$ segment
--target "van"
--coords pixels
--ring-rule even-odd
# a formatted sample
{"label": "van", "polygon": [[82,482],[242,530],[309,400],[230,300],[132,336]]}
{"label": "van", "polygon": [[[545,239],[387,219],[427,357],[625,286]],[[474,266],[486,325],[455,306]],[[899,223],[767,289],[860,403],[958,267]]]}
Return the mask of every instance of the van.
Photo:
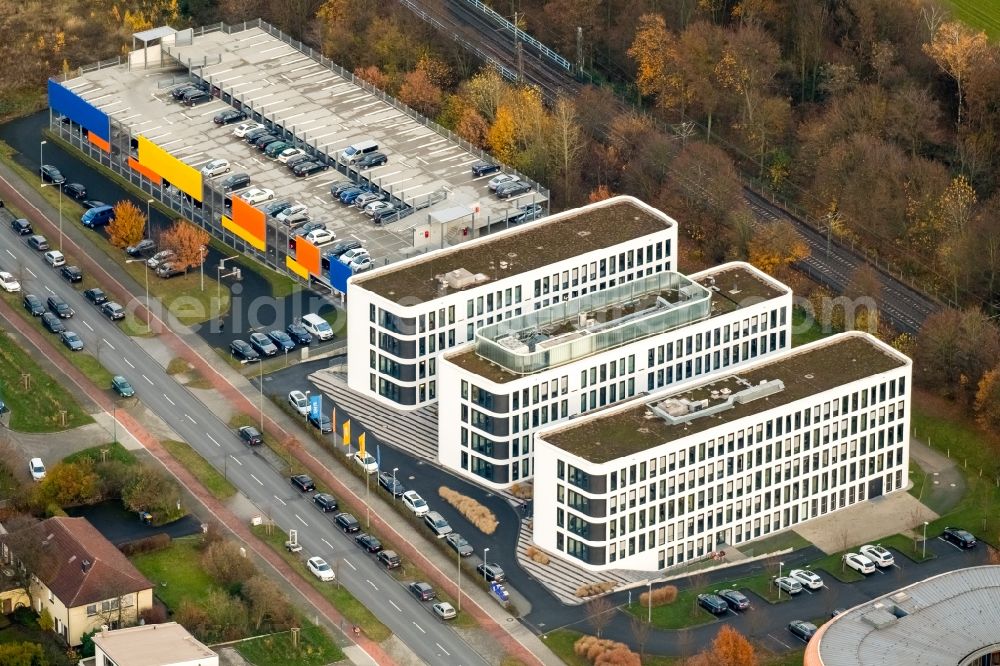
{"label": "van", "polygon": [[315,314],[310,313],[302,316],[302,324],[306,331],[320,340],[328,340],[333,338],[334,334],[332,329],[327,321]]}
{"label": "van", "polygon": [[365,155],[377,151],[379,147],[375,141],[367,140],[351,145],[343,151],[342,155],[349,163],[353,163],[359,160]]}
{"label": "van", "polygon": [[81,218],[82,224],[86,227],[93,229],[107,224],[114,219],[114,210],[112,206],[105,205],[89,209],[85,212]]}

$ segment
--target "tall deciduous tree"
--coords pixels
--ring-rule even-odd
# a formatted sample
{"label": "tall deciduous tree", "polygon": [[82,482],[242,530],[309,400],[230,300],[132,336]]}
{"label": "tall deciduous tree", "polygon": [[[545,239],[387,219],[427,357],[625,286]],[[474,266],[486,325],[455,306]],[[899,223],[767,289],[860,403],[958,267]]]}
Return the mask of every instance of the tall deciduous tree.
{"label": "tall deciduous tree", "polygon": [[742,125],[753,126],[757,120],[756,115],[761,102],[771,94],[771,87],[780,65],[780,50],[778,44],[763,30],[754,26],[748,26],[730,34],[719,63],[716,68],[716,74],[721,84],[726,88],[734,92],[739,100],[742,111]]}
{"label": "tall deciduous tree", "polygon": [[513,162],[516,151],[516,129],[513,110],[506,106],[502,106],[496,110],[495,119],[490,128],[487,137],[491,150],[499,160],[508,164]]}
{"label": "tall deciduous tree", "polygon": [[114,247],[123,248],[136,244],[143,239],[147,222],[146,217],[135,204],[128,200],[121,200],[114,207],[114,219],[107,224],[107,232],[109,241]]}
{"label": "tall deciduous tree", "polygon": [[750,262],[765,272],[772,275],[783,275],[792,264],[808,257],[810,253],[809,246],[790,222],[782,220],[758,225],[754,230],[748,244],[748,258]]}
{"label": "tall deciduous tree", "polygon": [[712,663],[718,666],[757,666],[758,660],[754,647],[740,632],[728,625],[723,625],[714,639],[711,647]]}
{"label": "tall deciduous tree", "polygon": [[647,14],[642,16],[631,46],[628,50],[629,55],[637,64],[636,83],[642,94],[655,97],[657,105],[665,109],[678,109],[683,116],[691,94],[686,87],[677,65],[679,58],[681,57],[676,37],[667,27],[663,16],[658,14]]}
{"label": "tall deciduous tree", "polygon": [[279,631],[289,628],[294,618],[294,613],[289,602],[282,591],[275,582],[265,576],[259,574],[246,581],[242,588],[241,593],[248,602],[248,607],[250,623],[255,631],[260,631],[265,625],[273,631]]}
{"label": "tall deciduous tree", "polygon": [[990,319],[977,309],[958,310],[948,308],[932,314],[924,323],[917,338],[914,354],[914,377],[920,383],[949,397],[957,398],[966,405],[971,403],[983,375],[990,369],[994,368],[1000,358],[1000,334]]}
{"label": "tall deciduous tree", "polygon": [[978,384],[974,405],[977,420],[982,427],[995,431],[1000,425],[1000,367],[994,367],[983,375]]}
{"label": "tall deciduous tree", "polygon": [[92,463],[88,460],[83,460],[73,463],[59,463],[46,472],[46,477],[36,486],[36,500],[43,506],[53,503],[59,506],[74,506],[93,503],[100,499],[100,479],[94,471]]}
{"label": "tall deciduous tree", "polygon": [[426,70],[419,68],[404,75],[398,95],[400,100],[423,115],[432,117],[436,115],[440,109],[443,96],[442,90],[432,82]]}
{"label": "tall deciduous tree", "polygon": [[943,22],[936,30],[930,42],[924,45],[924,51],[932,58],[942,71],[955,81],[957,96],[957,125],[961,127],[964,102],[965,82],[973,68],[979,65],[978,61],[988,53],[988,38],[984,31],[973,30],[960,21]]}
{"label": "tall deciduous tree", "polygon": [[583,139],[577,119],[575,106],[573,102],[564,97],[560,97],[552,110],[552,130],[549,135],[551,146],[551,157],[557,172],[562,176],[563,186],[562,197],[563,201],[575,201],[575,188],[580,171],[578,157],[584,146]]}
{"label": "tall deciduous tree", "polygon": [[187,221],[178,219],[170,228],[161,234],[160,243],[163,247],[168,248],[174,252],[175,257],[172,261],[180,268],[186,270],[192,267],[200,266],[204,261],[207,255],[207,248],[210,238],[209,233]]}

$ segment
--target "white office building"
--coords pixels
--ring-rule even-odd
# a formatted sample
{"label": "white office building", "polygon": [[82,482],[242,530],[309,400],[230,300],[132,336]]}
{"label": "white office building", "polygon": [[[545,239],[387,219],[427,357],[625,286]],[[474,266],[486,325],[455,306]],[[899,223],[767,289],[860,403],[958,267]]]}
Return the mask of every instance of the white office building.
{"label": "white office building", "polygon": [[674,269],[678,225],[663,213],[631,197],[617,197],[397,263],[349,279],[348,289],[348,385],[353,390],[399,409],[409,410],[432,404],[438,398],[438,365],[440,353],[473,340],[476,330],[556,303]]}
{"label": "white office building", "polygon": [[537,432],[534,456],[534,543],[542,549],[593,570],[620,568],[653,572],[697,559],[725,544],[739,545],[857,503],[907,488],[911,360],[868,334],[851,332],[821,340],[680,390],[666,391]]}
{"label": "white office building", "polygon": [[475,340],[439,358],[439,460],[444,466],[483,485],[499,489],[532,477],[533,434],[554,424],[670,386],[682,386],[786,350],[791,344],[792,293],[788,288],[746,263],[731,263],[688,277],[668,270],[548,305],[477,329]]}

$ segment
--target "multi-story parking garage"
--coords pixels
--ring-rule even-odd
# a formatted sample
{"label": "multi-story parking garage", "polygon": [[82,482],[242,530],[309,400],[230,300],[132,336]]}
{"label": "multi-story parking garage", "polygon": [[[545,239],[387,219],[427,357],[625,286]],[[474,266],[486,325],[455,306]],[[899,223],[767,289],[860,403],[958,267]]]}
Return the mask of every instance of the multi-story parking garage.
{"label": "multi-story parking garage", "polygon": [[[136,48],[129,55],[84,69],[62,81],[49,80],[50,129],[73,146],[118,173],[184,217],[204,226],[231,246],[275,268],[345,290],[348,273],[322,256],[325,248],[297,239],[289,250],[295,231],[240,198],[241,190],[222,186],[227,175],[247,173],[250,186],[273,191],[271,202],[282,200],[307,205],[309,219],[321,221],[341,239],[362,241],[377,265],[470,239],[539,205],[546,211],[547,191],[526,179],[531,191],[501,201],[487,186],[493,175],[474,176],[471,167],[487,155],[261,21],[246,24],[181,31],[166,27],[135,34]],[[285,141],[321,162],[327,169],[306,177],[296,177],[288,168],[233,135],[234,126],[212,123],[216,113],[235,107]],[[400,212],[377,227],[361,210],[333,201],[330,184],[349,179],[394,203]],[[362,170],[344,160],[343,150],[362,141],[374,141],[388,160],[386,164]],[[203,84],[209,95],[191,107],[175,100],[170,91],[186,81]],[[227,160],[230,169],[209,177],[200,170],[212,160]]]}

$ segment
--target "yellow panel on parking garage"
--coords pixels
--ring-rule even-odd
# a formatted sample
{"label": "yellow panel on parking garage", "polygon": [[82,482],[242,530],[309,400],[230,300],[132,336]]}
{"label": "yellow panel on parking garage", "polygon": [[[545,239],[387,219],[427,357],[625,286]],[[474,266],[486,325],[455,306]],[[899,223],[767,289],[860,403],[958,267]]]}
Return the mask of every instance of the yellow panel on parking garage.
{"label": "yellow panel on parking garage", "polygon": [[141,165],[149,169],[197,201],[203,201],[202,180],[202,175],[200,171],[184,163],[143,136],[138,136],[138,160]]}

